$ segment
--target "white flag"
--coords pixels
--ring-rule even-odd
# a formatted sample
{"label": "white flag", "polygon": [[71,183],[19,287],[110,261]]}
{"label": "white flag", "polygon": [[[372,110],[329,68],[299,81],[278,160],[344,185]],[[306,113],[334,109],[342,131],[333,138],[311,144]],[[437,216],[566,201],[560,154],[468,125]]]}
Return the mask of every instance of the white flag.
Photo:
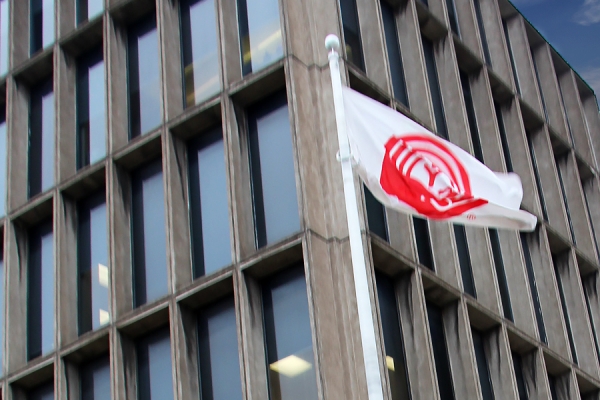
{"label": "white flag", "polygon": [[343,92],[348,137],[359,175],[376,198],[384,205],[403,212],[438,220],[446,220],[460,224],[533,231],[538,220],[534,215],[519,209],[523,194],[520,178],[514,173],[496,173],[459,147],[438,137],[422,126],[394,110],[345,86]]}

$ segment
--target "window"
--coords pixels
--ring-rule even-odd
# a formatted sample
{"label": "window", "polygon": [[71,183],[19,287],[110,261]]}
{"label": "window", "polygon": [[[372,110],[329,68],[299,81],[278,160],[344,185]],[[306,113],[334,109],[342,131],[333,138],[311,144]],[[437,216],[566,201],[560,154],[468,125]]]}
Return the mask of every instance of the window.
{"label": "window", "polygon": [[109,291],[110,277],[107,236],[107,219],[105,193],[102,192],[78,204],[78,229],[77,252],[78,274],[79,330],[80,334],[97,329],[106,324],[110,321],[109,304]]}
{"label": "window", "polygon": [[242,394],[235,310],[233,299],[226,299],[201,311],[198,319],[199,347],[199,362],[201,394],[202,400],[242,400]]}
{"label": "window", "polygon": [[303,267],[300,265],[276,275],[263,284],[264,325],[266,338],[267,361],[269,370],[268,379],[269,391],[271,400],[309,400],[318,398],[314,365],[314,360],[308,303]]}
{"label": "window", "polygon": [[483,334],[477,330],[472,328],[472,334],[475,354],[478,374],[480,384],[482,391],[483,400],[494,400],[494,396],[492,388],[492,383],[486,353],[485,354],[484,338]]}
{"label": "window", "polygon": [[483,16],[482,16],[480,0],[474,0],[474,5],[477,21],[479,31],[481,38],[484,55],[485,61],[487,65],[491,65],[491,57],[489,49],[487,37],[484,24]]}
{"label": "window", "polygon": [[77,62],[77,86],[76,90],[77,104],[77,163],[79,168],[92,164],[104,158],[106,154],[106,104],[104,70],[102,47],[99,47]]}
{"label": "window", "polygon": [[496,274],[498,282],[504,317],[514,322],[514,320],[507,279],[501,249],[499,235],[497,230],[491,228],[488,230]]}
{"label": "window", "polygon": [[357,8],[356,0],[339,0],[340,4],[342,19],[344,43],[345,43],[346,59],[362,71],[365,71],[365,66],[364,62],[362,45],[360,31]]}
{"label": "window", "polygon": [[478,128],[476,116],[470,84],[469,77],[466,73],[461,70],[459,74],[463,93],[464,99],[470,131],[470,134],[475,158],[483,164],[483,152],[480,138]]}
{"label": "window", "polygon": [[137,359],[137,396],[138,400],[173,400],[174,396],[173,391],[172,370],[170,338],[168,328],[164,328],[143,338],[138,342],[136,347]]}
{"label": "window", "polygon": [[385,351],[386,356],[385,360],[389,378],[392,400],[402,400],[410,398],[410,389],[407,372],[405,364],[406,357],[405,356],[402,329],[399,319],[393,280],[386,276],[376,271],[376,281]]}
{"label": "window", "polygon": [[32,55],[38,51],[51,45],[54,41],[54,0],[30,0],[30,54]]}
{"label": "window", "polygon": [[560,270],[567,269],[569,268],[569,263],[567,259],[564,258],[569,256],[567,255],[558,256],[552,255],[552,261],[555,273],[559,294],[560,301],[565,323],[572,357],[574,363],[578,365],[578,360],[576,348],[573,335],[572,325],[565,296],[564,287]]}
{"label": "window", "polygon": [[534,273],[527,235],[521,231],[520,236],[523,253],[525,261],[526,271],[531,293],[538,330],[541,341],[546,344],[548,343],[545,325],[544,323],[540,300]]}
{"label": "window", "polygon": [[390,4],[385,0],[380,0],[382,14],[383,24],[390,68],[393,91],[394,97],[403,104],[408,107],[409,105],[402,59],[400,49],[400,44],[398,36],[398,32],[394,10]]}
{"label": "window", "polygon": [[28,270],[27,293],[27,358],[30,360],[47,353],[54,348],[54,287],[53,238],[52,221],[48,221],[30,230],[28,234]]}
{"label": "window", "polygon": [[518,76],[515,62],[511,44],[510,37],[508,30],[507,21],[503,19],[502,21],[504,33],[511,65],[517,91],[520,97],[521,96],[521,92],[519,80]]}
{"label": "window", "polygon": [[503,156],[505,161],[506,167],[507,172],[515,172],[512,164],[512,160],[509,147],[508,142],[502,111],[502,107],[498,102],[494,102],[495,113],[498,124],[499,132],[502,145]]}
{"label": "window", "polygon": [[460,37],[460,33],[456,8],[454,2],[454,0],[446,0],[446,4],[447,6],[450,24],[450,27],[453,33]]}
{"label": "window", "polygon": [[77,0],[76,7],[77,23],[80,24],[93,19],[103,13],[103,0]]}
{"label": "window", "polygon": [[528,392],[525,383],[524,375],[523,370],[523,364],[521,355],[513,352],[512,357],[515,374],[517,385],[519,400],[528,400]]}
{"label": "window", "polygon": [[128,32],[128,79],[129,101],[129,121],[130,137],[134,138],[147,133],[158,126],[162,121],[159,55],[157,30],[155,17],[151,16],[131,27]]}
{"label": "window", "polygon": [[412,216],[413,221],[415,237],[419,263],[431,270],[435,270],[430,234],[427,220],[420,217]]}
{"label": "window", "polygon": [[248,112],[250,164],[253,198],[255,230],[257,249],[280,240],[296,232],[300,229],[294,165],[294,153],[292,144],[288,108],[285,93],[283,92],[252,108]]}
{"label": "window", "polygon": [[217,21],[214,0],[186,0],[181,3],[181,25],[183,68],[184,105],[189,108],[199,103],[220,91],[220,84]]}
{"label": "window", "polygon": [[0,105],[0,217],[6,214],[7,183],[7,146],[8,145],[7,136],[6,105]]}
{"label": "window", "polygon": [[108,356],[105,356],[82,366],[80,370],[80,400],[99,400],[110,399],[111,397],[110,361]]}
{"label": "window", "polygon": [[188,148],[190,205],[192,240],[192,248],[194,276],[197,277],[212,273],[232,263],[231,250],[227,180],[223,136],[219,127],[191,142]]}
{"label": "window", "polygon": [[464,292],[476,298],[477,297],[473,275],[471,262],[465,228],[463,225],[453,224],[453,227],[456,243],[461,274]]}
{"label": "window", "polygon": [[279,5],[277,0],[237,0],[238,20],[242,62],[242,73],[245,75],[258,71],[280,59],[283,57],[283,40],[280,22]]}
{"label": "window", "polygon": [[386,241],[389,240],[387,228],[386,216],[385,211],[385,207],[377,200],[366,186],[364,186],[365,201],[366,205],[368,225],[369,230]]}
{"label": "window", "polygon": [[427,301],[426,306],[434,357],[435,368],[437,377],[440,396],[440,400],[455,400],[454,390],[450,367],[443,321],[442,314],[442,310],[438,307]]}
{"label": "window", "polygon": [[39,386],[31,390],[27,394],[27,400],[54,400],[54,386],[52,382]]}
{"label": "window", "polygon": [[163,182],[161,159],[146,165],[132,174],[132,249],[134,300],[136,307],[155,300],[168,293],[168,284],[166,248],[166,239]]}
{"label": "window", "polygon": [[0,76],[4,75],[8,72],[9,66],[9,0],[0,0]]}
{"label": "window", "polygon": [[52,84],[52,80],[48,80],[32,90],[30,94],[29,127],[29,158],[28,162],[29,188],[29,196],[30,198],[52,187],[54,182],[54,96]]}
{"label": "window", "polygon": [[555,376],[548,374],[548,378],[551,395],[551,399],[554,400],[558,400],[557,385],[557,379]]}
{"label": "window", "polygon": [[430,40],[423,36],[422,39],[426,67],[430,91],[432,99],[435,120],[437,133],[444,139],[448,140],[448,136],[446,123],[438,77],[433,44]]}

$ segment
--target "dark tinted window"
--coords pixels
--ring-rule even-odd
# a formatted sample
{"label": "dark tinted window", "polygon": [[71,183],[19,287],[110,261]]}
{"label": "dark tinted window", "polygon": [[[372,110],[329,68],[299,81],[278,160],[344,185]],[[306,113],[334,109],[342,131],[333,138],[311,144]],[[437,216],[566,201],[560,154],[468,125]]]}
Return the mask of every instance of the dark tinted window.
{"label": "dark tinted window", "polygon": [[402,330],[399,319],[393,280],[386,276],[376,272],[376,279],[377,289],[386,357],[385,361],[389,377],[392,400],[402,400],[410,398],[410,392],[407,372],[406,367]]}
{"label": "dark tinted window", "polygon": [[164,328],[143,338],[138,342],[136,347],[137,359],[137,384],[138,400],[173,400],[173,386],[171,357],[170,338],[168,328]]}
{"label": "dark tinted window", "polygon": [[99,47],[85,57],[78,60],[77,71],[77,143],[77,160],[79,168],[93,163],[105,157],[106,151],[106,104],[104,70],[102,48]]}
{"label": "dark tinted window", "polygon": [[464,292],[474,297],[477,297],[473,277],[472,266],[469,251],[465,228],[463,225],[453,224],[454,231],[461,274],[463,284]]}
{"label": "dark tinted window", "polygon": [[257,71],[269,65],[283,57],[283,42],[280,23],[279,4],[277,0],[237,0],[238,19],[241,48],[242,62],[242,69],[244,75]]}
{"label": "dark tinted window", "polygon": [[184,104],[189,107],[199,103],[220,91],[219,58],[215,5],[213,0],[186,0],[181,3],[181,25],[183,65],[184,93],[185,99]]}
{"label": "dark tinted window", "polygon": [[489,234],[495,270],[498,282],[499,288],[503,309],[503,313],[504,317],[514,322],[513,315],[507,280],[504,263],[502,255],[498,230],[489,228]]}
{"label": "dark tinted window", "polygon": [[234,300],[229,298],[201,311],[198,319],[199,339],[199,353],[201,396],[202,400],[241,400],[242,396],[236,322]]}
{"label": "dark tinted window", "polygon": [[455,400],[453,383],[451,374],[443,321],[441,309],[429,302],[426,302],[427,313],[434,356],[435,367],[441,400]]}
{"label": "dark tinted window", "polygon": [[482,390],[483,400],[494,400],[494,396],[493,392],[487,357],[485,352],[484,339],[483,334],[475,329],[472,329],[472,334],[476,359],[478,375],[480,384]]}
{"label": "dark tinted window", "polygon": [[585,296],[586,306],[591,327],[594,341],[597,359],[600,360],[600,348],[599,344],[597,331],[596,327],[598,322],[594,320],[594,315],[591,308],[590,303],[590,298],[596,298],[595,290],[596,281],[598,278],[598,271],[597,273],[592,274],[583,280],[584,298]]}
{"label": "dark tinted window", "polygon": [[365,185],[364,187],[365,201],[366,205],[369,230],[383,239],[387,241],[388,237],[385,208],[373,195]]}
{"label": "dark tinted window", "polygon": [[104,8],[103,5],[103,0],[77,0],[76,6],[77,22],[79,24],[86,21],[94,18],[102,13]]}
{"label": "dark tinted window", "polygon": [[51,351],[54,347],[54,287],[53,240],[52,221],[48,221],[28,231],[28,242],[29,250],[28,254],[27,311],[27,358],[30,360]]}
{"label": "dark tinted window", "polygon": [[227,182],[223,139],[221,129],[217,129],[207,133],[190,143],[188,150],[191,222],[192,238],[193,244],[192,248],[194,264],[194,276],[196,277],[211,273],[232,263],[229,224],[229,214]]}
{"label": "dark tinted window", "polygon": [[384,30],[390,68],[394,97],[403,104],[408,107],[408,98],[406,90],[406,85],[402,59],[400,49],[400,44],[398,36],[398,31],[396,23],[396,18],[393,7],[385,0],[380,1],[381,7]]}
{"label": "dark tinted window", "polygon": [[269,391],[271,400],[309,400],[318,398],[317,391],[309,313],[305,279],[302,266],[298,266],[280,273],[263,284],[264,319],[267,355]]}
{"label": "dark tinted window", "polygon": [[485,60],[486,64],[491,65],[491,58],[485,28],[482,15],[481,8],[480,0],[474,0],[474,5],[478,26],[481,38],[484,55]]}
{"label": "dark tinted window", "polygon": [[557,378],[551,375],[548,375],[549,387],[550,385],[551,399],[554,400],[558,400],[557,387]]}
{"label": "dark tinted window", "polygon": [[161,122],[162,117],[161,102],[160,73],[158,39],[155,16],[152,16],[131,27],[128,32],[128,78],[129,100],[129,117],[130,137],[133,138],[146,133],[157,127]]}
{"label": "dark tinted window", "polygon": [[80,370],[80,400],[105,400],[111,398],[111,391],[110,366],[109,357],[105,356],[82,366]]}
{"label": "dark tinted window", "polygon": [[0,0],[0,75],[4,75],[8,72],[9,62],[9,4],[9,0]]}
{"label": "dark tinted window", "polygon": [[48,80],[31,91],[30,96],[29,125],[29,158],[28,162],[29,186],[29,198],[52,187],[54,183],[54,97],[52,80]]}
{"label": "dark tinted window", "polygon": [[534,270],[529,247],[529,243],[527,238],[527,234],[521,232],[520,235],[522,247],[524,255],[527,276],[530,288],[539,333],[541,341],[547,344],[547,338],[545,326],[543,318],[537,285],[536,283]]}
{"label": "dark tinted window", "polygon": [[362,46],[359,23],[357,9],[356,0],[339,0],[340,4],[342,19],[343,31],[346,53],[346,59],[360,69],[364,71],[365,69]]}
{"label": "dark tinted window", "polygon": [[0,105],[0,217],[6,214],[6,210],[7,184],[6,186],[7,174],[7,132],[6,109],[6,105]]}
{"label": "dark tinted window", "polygon": [[298,231],[300,227],[297,198],[293,151],[287,103],[285,93],[281,93],[248,110],[248,115],[251,174],[254,203],[254,216],[257,244],[258,248],[282,239]]}
{"label": "dark tinted window", "polygon": [[447,129],[440,88],[439,83],[434,51],[434,45],[430,40],[423,36],[422,39],[426,67],[430,92],[432,99],[436,128],[438,134],[445,139],[448,139]]}
{"label": "dark tinted window", "polygon": [[412,218],[414,227],[415,237],[419,263],[423,265],[431,270],[434,270],[434,261],[429,230],[428,225],[428,221],[422,218],[413,216]]}
{"label": "dark tinted window", "polygon": [[47,383],[29,391],[27,394],[27,400],[54,400],[54,388],[53,383]]}
{"label": "dark tinted window", "polygon": [[54,42],[54,0],[30,0],[30,53],[33,54],[42,49],[48,46]]}
{"label": "dark tinted window", "polygon": [[78,239],[77,246],[79,285],[78,290],[79,312],[79,330],[80,334],[96,329],[110,322],[109,305],[109,287],[110,277],[108,253],[107,228],[107,219],[105,193],[102,192],[78,204]]}
{"label": "dark tinted window", "polygon": [[519,396],[519,400],[528,400],[528,392],[525,383],[524,375],[523,371],[522,358],[519,354],[513,352],[512,357],[515,374],[517,385],[518,392]]}
{"label": "dark tinted window", "polygon": [[161,160],[157,160],[139,169],[132,174],[132,248],[133,254],[135,307],[157,299],[168,293],[167,275],[166,238],[162,170]]}

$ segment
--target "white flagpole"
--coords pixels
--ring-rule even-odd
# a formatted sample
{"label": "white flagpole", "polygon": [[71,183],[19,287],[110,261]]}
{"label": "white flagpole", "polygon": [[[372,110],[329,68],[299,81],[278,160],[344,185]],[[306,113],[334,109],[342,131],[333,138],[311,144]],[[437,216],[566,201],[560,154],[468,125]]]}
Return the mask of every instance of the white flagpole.
{"label": "white flagpole", "polygon": [[344,106],[343,102],[342,85],[339,67],[339,53],[340,39],[335,35],[328,35],[325,40],[325,45],[329,53],[328,57],[331,75],[339,148],[339,158],[342,170],[346,210],[349,233],[349,239],[355,288],[364,365],[368,392],[368,400],[383,400],[383,391],[380,370],[380,363],[375,336],[375,327],[373,319],[373,308],[370,300],[368,283],[366,271],[365,256],[361,234],[358,209],[352,168],[351,151],[346,131],[346,123]]}

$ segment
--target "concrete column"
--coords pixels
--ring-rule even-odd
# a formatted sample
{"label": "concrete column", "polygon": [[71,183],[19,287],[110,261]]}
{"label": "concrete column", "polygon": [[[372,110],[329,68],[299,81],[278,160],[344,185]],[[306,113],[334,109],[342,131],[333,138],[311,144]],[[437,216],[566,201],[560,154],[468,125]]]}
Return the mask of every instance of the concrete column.
{"label": "concrete column", "polygon": [[488,365],[492,387],[495,398],[502,399],[518,398],[517,385],[514,376],[512,362],[512,357],[509,345],[507,333],[505,327],[501,326],[486,333],[484,340],[484,347]]}
{"label": "concrete column", "polygon": [[547,400],[551,398],[551,395],[544,361],[541,350],[537,349],[527,354],[522,356],[523,372],[526,389],[530,400]]}
{"label": "concrete column", "polygon": [[600,115],[598,111],[598,104],[594,96],[589,96],[581,99],[584,110],[585,121],[587,122],[587,131],[590,143],[591,143],[595,159],[595,164],[596,169],[600,169]]}
{"label": "concrete column", "polygon": [[230,1],[217,1],[218,7],[219,25],[221,28],[220,32],[221,60],[224,73],[224,89],[228,88],[233,82],[239,81],[242,77],[241,54],[239,31],[237,20],[237,11],[236,2]]}
{"label": "concrete column", "polygon": [[390,93],[391,89],[388,70],[386,47],[379,3],[372,0],[356,0],[358,15],[366,73],[367,77],[376,85],[386,93]]}
{"label": "concrete column", "polygon": [[109,139],[108,153],[111,153],[121,148],[129,142],[128,104],[127,77],[127,61],[126,48],[127,44],[126,29],[118,24],[111,18],[106,18],[104,25],[105,44],[104,47],[104,58],[106,67],[106,79],[108,83],[107,91],[108,105],[107,111],[108,119],[108,128],[107,132]]}
{"label": "concrete column", "polygon": [[55,76],[54,89],[55,87],[55,100],[56,108],[55,112],[57,124],[57,128],[55,134],[56,151],[55,156],[58,163],[56,170],[55,179],[57,183],[66,180],[75,174],[77,169],[77,163],[76,134],[77,130],[76,123],[76,60],[64,52],[61,48],[57,46],[54,60]]}
{"label": "concrete column", "polygon": [[157,23],[157,27],[159,34],[159,49],[162,56],[161,61],[162,94],[164,121],[168,121],[183,111],[182,76],[182,66],[180,60],[182,61],[181,44],[180,20],[179,15],[180,11],[179,2],[171,0],[157,0],[157,8],[156,13]]}
{"label": "concrete column", "polygon": [[484,56],[482,44],[483,39],[480,34],[478,24],[475,14],[473,2],[469,0],[454,0],[459,27],[461,41],[481,60],[484,60]]}
{"label": "concrete column", "polygon": [[7,118],[7,148],[12,149],[7,153],[8,163],[7,170],[8,168],[7,187],[9,188],[7,196],[7,214],[24,204],[28,198],[28,177],[27,173],[28,167],[28,135],[29,123],[28,119],[29,107],[29,93],[27,88],[24,84],[9,78],[7,81],[7,94],[8,104],[6,112],[12,118]]}
{"label": "concrete column", "polygon": [[491,0],[479,0],[482,17],[487,39],[488,46],[494,73],[498,75],[508,87],[515,91],[517,90],[514,85],[512,68],[502,22],[502,18],[497,1]]}

